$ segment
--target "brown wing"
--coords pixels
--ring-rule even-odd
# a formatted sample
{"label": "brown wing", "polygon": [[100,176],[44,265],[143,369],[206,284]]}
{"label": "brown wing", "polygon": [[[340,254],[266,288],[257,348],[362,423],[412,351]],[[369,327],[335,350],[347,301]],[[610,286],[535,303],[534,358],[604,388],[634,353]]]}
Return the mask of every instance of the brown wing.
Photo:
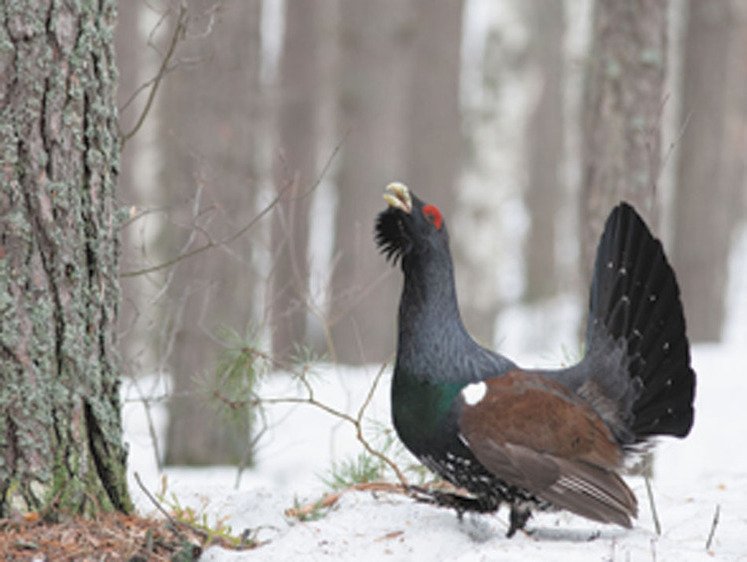
{"label": "brown wing", "polygon": [[513,371],[506,375],[487,380],[484,396],[478,401],[471,399],[464,403],[459,422],[462,438],[479,461],[489,470],[504,481],[527,490],[559,507],[598,521],[616,523],[630,528],[630,517],[637,515],[637,502],[634,495],[616,472],[622,460],[622,451],[603,421],[590,406],[560,383],[533,373]]}

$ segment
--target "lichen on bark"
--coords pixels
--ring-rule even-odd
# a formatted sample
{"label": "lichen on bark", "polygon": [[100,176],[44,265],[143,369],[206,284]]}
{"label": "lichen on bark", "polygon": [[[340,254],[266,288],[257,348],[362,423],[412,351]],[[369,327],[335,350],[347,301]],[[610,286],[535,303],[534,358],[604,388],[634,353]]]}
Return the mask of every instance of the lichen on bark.
{"label": "lichen on bark", "polygon": [[14,510],[81,513],[113,508],[126,511],[132,509],[125,482],[126,450],[122,443],[115,323],[119,298],[117,275],[119,243],[114,193],[119,160],[113,43],[116,1],[68,2],[60,0],[5,1],[0,7],[0,132],[0,391],[0,518]]}

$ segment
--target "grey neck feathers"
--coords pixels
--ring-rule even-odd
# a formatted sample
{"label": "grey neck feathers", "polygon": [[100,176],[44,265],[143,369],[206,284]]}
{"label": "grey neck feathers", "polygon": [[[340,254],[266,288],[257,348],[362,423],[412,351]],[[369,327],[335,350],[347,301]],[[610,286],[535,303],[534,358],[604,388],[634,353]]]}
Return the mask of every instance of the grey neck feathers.
{"label": "grey neck feathers", "polygon": [[406,255],[402,264],[405,276],[399,312],[399,328],[397,362],[397,370],[403,370],[422,380],[449,383],[467,383],[502,374],[516,366],[508,359],[483,348],[466,332],[460,315],[454,281],[453,265],[450,256],[437,253],[424,259],[419,255]]}

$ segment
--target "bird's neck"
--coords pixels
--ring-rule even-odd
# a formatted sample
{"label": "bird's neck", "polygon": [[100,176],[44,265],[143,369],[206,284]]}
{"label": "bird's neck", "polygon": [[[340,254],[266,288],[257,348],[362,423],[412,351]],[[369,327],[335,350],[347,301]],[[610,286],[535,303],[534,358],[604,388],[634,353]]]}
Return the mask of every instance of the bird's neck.
{"label": "bird's neck", "polygon": [[465,384],[500,375],[517,366],[507,358],[481,347],[466,331],[460,315],[455,287],[453,266],[450,255],[434,255],[418,260],[418,255],[408,255],[403,262],[404,282],[399,311],[399,328],[395,378],[407,377],[430,383]]}
{"label": "bird's neck", "polygon": [[481,350],[464,328],[459,310],[451,259],[424,259],[418,260],[418,256],[409,256],[403,263],[404,281],[399,311],[399,325],[397,366],[420,377],[441,373],[448,378],[448,373],[458,374],[454,361],[465,353],[475,353]]}

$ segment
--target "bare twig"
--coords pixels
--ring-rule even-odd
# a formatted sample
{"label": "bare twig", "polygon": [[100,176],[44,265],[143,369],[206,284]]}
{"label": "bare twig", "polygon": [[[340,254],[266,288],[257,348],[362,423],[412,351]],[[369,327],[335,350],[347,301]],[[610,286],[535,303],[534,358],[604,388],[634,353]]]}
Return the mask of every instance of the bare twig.
{"label": "bare twig", "polygon": [[173,531],[181,541],[186,541],[186,538],[178,531],[177,527],[180,522],[173,518],[171,515],[151,493],[145,486],[142,481],[138,472],[134,472],[134,476],[137,483],[141,489],[153,504],[167,519],[170,523]]}
{"label": "bare twig", "polygon": [[157,468],[160,472],[163,467],[162,465],[160,447],[151,408],[152,405],[141,388],[138,377],[132,376],[131,380],[140,398],[138,399],[142,404],[145,412],[149,435],[153,446],[153,451]]}
{"label": "bare twig", "polygon": [[250,349],[252,354],[266,360],[277,367],[288,371],[296,377],[303,386],[306,392],[306,397],[274,397],[264,398],[258,396],[251,400],[233,400],[226,396],[217,388],[213,393],[214,397],[233,410],[245,407],[255,407],[270,404],[306,404],[320,409],[348,423],[352,424],[356,432],[356,437],[368,453],[379,459],[389,466],[395,474],[403,487],[407,488],[410,483],[396,463],[383,453],[375,448],[363,435],[363,417],[372,400],[380,380],[386,369],[387,363],[382,364],[369,389],[366,396],[355,417],[345,412],[316,399],[313,387],[309,381],[305,370],[300,371],[296,370],[288,363],[256,349]]}
{"label": "bare twig", "polygon": [[368,452],[372,455],[378,458],[387,464],[395,473],[402,486],[406,488],[409,486],[409,482],[397,465],[385,455],[372,447],[362,434],[362,419],[364,413],[371,401],[381,378],[385,370],[387,364],[385,362],[381,367],[374,380],[364,401],[359,410],[355,425],[357,438]]}
{"label": "bare twig", "polygon": [[686,116],[675,139],[669,145],[661,163],[659,173],[657,177],[657,182],[660,178],[674,151],[684,135],[688,128],[689,124],[694,112],[691,109]]}
{"label": "bare twig", "polygon": [[348,128],[332,151],[329,157],[322,168],[315,182],[304,192],[299,195],[299,197],[308,197],[316,190],[327,173],[332,163],[341,149],[347,137],[350,132],[350,128]]}
{"label": "bare twig", "polygon": [[[156,272],[170,267],[183,260],[199,254],[211,248],[230,244],[252,228],[273,209],[277,206],[293,183],[291,182],[283,186],[272,200],[245,226],[223,240],[216,241],[208,237],[208,241],[204,245],[192,250],[182,252],[175,257],[159,264],[138,270],[120,273],[120,278],[127,278]],[[334,159],[339,152],[346,137],[347,132],[335,147],[314,183],[297,197],[307,197],[317,188],[326,174]]]}
{"label": "bare twig", "polygon": [[324,494],[321,499],[298,506],[286,509],[284,513],[287,517],[300,518],[308,517],[318,510],[333,507],[344,494],[353,491],[369,491],[373,493],[379,492],[403,495],[413,498],[420,502],[435,504],[439,505],[437,498],[450,496],[456,499],[463,499],[467,501],[472,501],[468,497],[455,494],[458,490],[449,483],[445,482],[436,482],[421,486],[412,486],[396,483],[377,481],[358,483],[335,492]]}
{"label": "bare twig", "polygon": [[654,498],[652,487],[648,476],[644,476],[644,480],[646,487],[647,493],[654,523],[656,534],[660,536],[661,534],[661,525],[659,520]]}
{"label": "bare twig", "polygon": [[297,518],[307,517],[319,509],[330,508],[346,493],[352,491],[364,491],[393,493],[407,495],[408,491],[403,485],[384,482],[366,482],[359,483],[339,491],[332,493],[326,494],[319,500],[295,507],[286,509],[284,514],[288,517]]}
{"label": "bare twig", "polygon": [[211,248],[229,244],[245,233],[253,227],[271,210],[276,206],[282,197],[285,189],[279,191],[275,198],[263,209],[246,225],[230,236],[220,241],[216,241],[211,238],[202,246],[191,250],[182,252],[175,257],[157,265],[134,271],[120,273],[120,277],[125,278],[148,274],[168,268],[183,260],[190,258]]}
{"label": "bare twig", "polygon": [[713,518],[712,523],[708,537],[706,543],[705,548],[707,551],[710,550],[715,533],[719,521],[720,511],[720,504],[717,504]]}
{"label": "bare twig", "polygon": [[[163,58],[163,56],[159,51],[154,38],[158,31],[167,19],[170,12],[170,10],[166,10],[161,14],[156,23],[152,28],[149,34],[147,44]],[[119,108],[119,113],[122,114],[134,101],[139,95],[141,91],[152,85],[158,77],[157,75],[138,86],[134,91],[133,91],[125,102]],[[151,6],[152,11],[157,12],[157,10]]]}
{"label": "bare twig", "polygon": [[151,87],[144,107],[136,123],[129,133],[120,133],[122,146],[139,131],[142,126],[152,107],[158,89],[167,71],[170,62],[174,54],[177,45],[183,36],[189,21],[187,6],[183,4],[180,7],[176,25],[169,44],[167,51],[162,59],[161,64]]}
{"label": "bare twig", "polygon": [[214,536],[211,532],[187,521],[176,519],[170,514],[144,485],[140,477],[138,472],[134,472],[134,476],[137,483],[141,489],[160,512],[166,517],[169,522],[169,527],[183,544],[191,542],[177,529],[180,524],[192,532],[199,536],[202,541],[208,541]]}

